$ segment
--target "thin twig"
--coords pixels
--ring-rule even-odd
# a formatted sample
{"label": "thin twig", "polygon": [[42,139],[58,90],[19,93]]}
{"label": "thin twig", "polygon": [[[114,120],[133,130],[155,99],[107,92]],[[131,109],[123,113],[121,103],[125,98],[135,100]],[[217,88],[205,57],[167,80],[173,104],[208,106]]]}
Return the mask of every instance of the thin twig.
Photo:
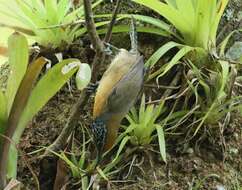
{"label": "thin twig", "polygon": [[[90,91],[89,93],[85,88],[81,93],[79,98],[77,102],[73,107],[67,122],[61,133],[55,141],[50,146],[45,152],[43,156],[44,157],[49,156],[52,152],[56,152],[63,148],[68,138],[78,122],[80,111],[79,109],[84,107],[86,104],[90,95]],[[103,50],[102,51],[103,46],[102,42],[99,37],[96,30],[91,7],[91,2],[87,0],[84,0],[85,19],[86,23],[87,30],[92,44],[95,50],[96,50],[96,54],[92,64],[92,83],[96,78],[96,65],[98,57]]]}
{"label": "thin twig", "polygon": [[92,63],[92,77],[91,82],[93,82],[95,83],[97,79],[97,74],[99,69],[98,67],[98,63],[103,54],[104,50],[104,46],[102,41],[97,33],[95,23],[93,18],[93,14],[90,0],[83,0],[85,14],[85,18],[86,26],[91,43],[93,47],[96,52],[94,59]]}
{"label": "thin twig", "polygon": [[96,52],[102,52],[104,48],[103,45],[103,44],[97,33],[95,23],[93,18],[93,14],[91,5],[91,1],[89,0],[83,0],[84,6],[85,16],[85,20],[87,29],[92,45]]}
{"label": "thin twig", "polygon": [[170,86],[162,85],[158,84],[160,85],[148,84],[144,84],[144,87],[151,88],[156,88],[160,89],[158,88],[163,89],[174,89],[172,90],[178,89],[182,86],[178,85],[180,86]]}
{"label": "thin twig", "polygon": [[50,145],[48,149],[47,148],[43,156],[44,157],[48,156],[51,152],[51,151],[56,152],[64,147],[65,144],[68,138],[78,122],[78,121],[80,114],[80,108],[82,108],[87,104],[89,96],[90,96],[90,92],[89,92],[85,89],[81,92],[80,97],[77,102],[72,108],[70,115],[66,124],[60,134],[54,142],[54,143]]}
{"label": "thin twig", "polygon": [[128,178],[130,174],[135,161],[137,157],[137,154],[135,154],[132,159],[129,169],[127,173],[123,178],[123,179],[127,179]]}
{"label": "thin twig", "polygon": [[[178,82],[180,79],[182,73],[180,72],[182,71],[178,71],[176,75],[169,85],[170,86],[176,86]],[[163,92],[162,99],[171,95],[172,91],[171,89],[167,89],[164,93]]]}
{"label": "thin twig", "polygon": [[237,75],[238,74],[236,69],[235,66],[236,65],[231,65],[231,78],[229,82],[229,89],[228,94],[226,98],[228,100],[230,100],[231,99],[233,90],[235,83]]}
{"label": "thin twig", "polygon": [[221,57],[217,60],[229,62],[231,64],[237,64],[235,65],[241,64],[240,61],[230,60],[232,59],[222,58]]}
{"label": "thin twig", "polygon": [[[117,15],[118,14],[121,3],[122,0],[118,0],[114,9],[113,14],[112,12],[112,17],[108,27],[107,32],[104,38],[103,42],[105,43],[109,43],[111,39],[112,35],[112,30],[114,25],[116,21]],[[97,78],[96,76],[97,71],[100,71],[99,70],[98,66],[103,65],[104,62],[106,58],[106,54],[102,52],[101,57],[99,60],[100,62],[100,64],[96,66],[96,71],[97,69],[96,74],[95,72],[93,78]]]}
{"label": "thin twig", "polygon": [[53,25],[45,27],[37,28],[41,30],[50,29],[61,28],[65,28],[69,26],[76,26],[78,24],[85,24],[85,20],[78,20],[74,22],[59,24],[57,25]]}
{"label": "thin twig", "polygon": [[117,15],[119,11],[120,3],[121,5],[121,0],[117,0],[116,5],[112,14],[112,18],[109,24],[109,26],[106,34],[103,41],[106,42],[110,42],[112,35],[112,31],[114,24],[115,24]]}
{"label": "thin twig", "polygon": [[[44,157],[48,156],[52,152],[56,152],[61,149],[62,149],[71,133],[75,127],[78,122],[78,121],[81,111],[87,103],[91,93],[84,89],[81,93],[79,98],[77,102],[73,107],[71,111],[70,115],[66,124],[58,137],[54,142],[45,152],[43,156]],[[86,24],[87,30],[89,34],[91,41],[92,44],[95,49],[96,53],[92,64],[92,77],[91,82],[95,83],[97,79],[97,74],[99,70],[98,66],[98,62],[102,63],[103,62],[105,58],[105,54],[102,52],[104,52],[102,48],[104,48],[103,44],[98,35],[96,30],[95,25],[93,18],[93,14],[91,8],[91,2],[87,0],[84,0],[84,5]],[[120,1],[122,0],[118,0],[117,4],[110,23],[109,26],[108,31],[112,31],[113,26],[115,22],[117,14],[118,9],[119,11]],[[111,32],[108,32],[105,37],[105,42],[109,42],[111,38]]]}
{"label": "thin twig", "polygon": [[[167,100],[172,99],[177,97],[177,94],[173,95],[171,95],[171,94],[174,89],[172,88],[167,88],[163,94],[160,99],[152,101],[146,103],[146,105],[158,103],[164,100]],[[169,85],[170,87],[175,86],[176,86],[178,82],[180,79],[181,75],[181,71],[178,71],[176,75],[173,79]]]}

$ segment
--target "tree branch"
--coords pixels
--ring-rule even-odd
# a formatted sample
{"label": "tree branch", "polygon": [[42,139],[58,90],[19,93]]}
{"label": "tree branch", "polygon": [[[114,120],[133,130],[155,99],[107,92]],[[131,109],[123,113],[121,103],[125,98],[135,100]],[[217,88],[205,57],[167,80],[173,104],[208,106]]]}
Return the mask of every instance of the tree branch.
{"label": "tree branch", "polygon": [[[85,88],[81,93],[80,97],[77,102],[73,107],[71,111],[70,115],[66,124],[58,137],[54,142],[44,153],[43,157],[50,155],[51,151],[56,152],[63,148],[68,138],[76,125],[77,125],[79,117],[81,110],[86,105],[91,94],[91,92],[88,92]],[[99,70],[98,64],[96,63],[103,63],[105,59],[104,46],[97,33],[93,17],[90,0],[82,0],[84,1],[84,5],[86,24],[87,30],[92,44],[96,52],[92,65],[92,74],[91,83],[95,83],[97,79],[97,75]],[[111,38],[113,25],[115,24],[117,14],[120,6],[121,0],[118,0],[112,15],[112,18],[108,27],[108,31],[105,36],[104,40],[105,42],[109,42]]]}
{"label": "tree branch", "polygon": [[43,157],[46,157],[50,155],[51,153],[52,152],[56,152],[62,149],[65,145],[68,138],[78,122],[78,121],[80,114],[80,108],[82,108],[87,104],[89,96],[90,96],[90,92],[86,92],[88,91],[85,89],[81,92],[80,97],[77,102],[72,108],[71,112],[66,124],[62,130],[61,133],[54,142],[54,143],[50,145],[43,155]]}
{"label": "tree branch", "polygon": [[117,1],[116,5],[112,14],[112,18],[109,24],[108,29],[103,41],[108,43],[109,42],[110,42],[112,35],[112,30],[114,25],[116,21],[117,15],[118,14],[121,3],[121,0],[117,0]]}
{"label": "tree branch", "polygon": [[92,45],[96,52],[102,52],[104,48],[103,49],[103,44],[97,33],[95,23],[93,18],[93,14],[91,6],[91,1],[89,0],[83,0],[84,6],[85,16],[85,20],[87,29]]}

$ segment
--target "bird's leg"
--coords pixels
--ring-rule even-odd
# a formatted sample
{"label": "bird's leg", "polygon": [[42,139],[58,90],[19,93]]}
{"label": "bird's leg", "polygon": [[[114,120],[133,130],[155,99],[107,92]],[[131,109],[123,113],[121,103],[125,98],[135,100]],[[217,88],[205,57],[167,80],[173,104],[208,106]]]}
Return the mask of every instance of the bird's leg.
{"label": "bird's leg", "polygon": [[117,55],[120,51],[120,49],[114,46],[109,43],[104,42],[104,46],[105,46],[104,52],[108,55],[113,55],[113,56]]}

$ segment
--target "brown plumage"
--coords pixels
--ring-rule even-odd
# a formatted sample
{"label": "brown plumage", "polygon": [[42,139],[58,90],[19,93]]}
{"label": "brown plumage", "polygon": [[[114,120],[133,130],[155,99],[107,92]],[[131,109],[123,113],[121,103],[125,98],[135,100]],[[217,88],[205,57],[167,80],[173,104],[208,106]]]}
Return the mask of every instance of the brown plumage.
{"label": "brown plumage", "polygon": [[141,90],[143,83],[144,72],[144,68],[143,57],[136,53],[131,53],[124,49],[121,49],[118,55],[114,59],[107,70],[104,74],[100,82],[95,98],[93,115],[94,121],[92,128],[94,132],[94,136],[96,139],[97,147],[101,152],[109,150],[112,146],[117,136],[118,131],[119,127],[121,121],[132,106],[136,100]]}

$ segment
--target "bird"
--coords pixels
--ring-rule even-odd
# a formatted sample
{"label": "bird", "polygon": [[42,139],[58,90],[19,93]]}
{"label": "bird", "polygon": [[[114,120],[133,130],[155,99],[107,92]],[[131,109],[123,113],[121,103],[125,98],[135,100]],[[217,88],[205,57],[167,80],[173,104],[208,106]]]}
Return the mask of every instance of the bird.
{"label": "bird", "polygon": [[144,73],[145,73],[143,56],[138,52],[137,47],[137,36],[134,21],[131,24],[131,31],[130,35],[131,41],[131,50],[129,51],[125,49],[119,49],[119,51],[112,61],[110,65],[103,75],[99,83],[96,93],[94,101],[93,116],[93,121],[91,125],[91,129],[93,134],[97,150],[97,156],[99,161],[103,153],[111,149],[114,144],[117,137],[120,124],[121,120],[125,117],[129,110],[134,104],[141,93],[144,80]]}

